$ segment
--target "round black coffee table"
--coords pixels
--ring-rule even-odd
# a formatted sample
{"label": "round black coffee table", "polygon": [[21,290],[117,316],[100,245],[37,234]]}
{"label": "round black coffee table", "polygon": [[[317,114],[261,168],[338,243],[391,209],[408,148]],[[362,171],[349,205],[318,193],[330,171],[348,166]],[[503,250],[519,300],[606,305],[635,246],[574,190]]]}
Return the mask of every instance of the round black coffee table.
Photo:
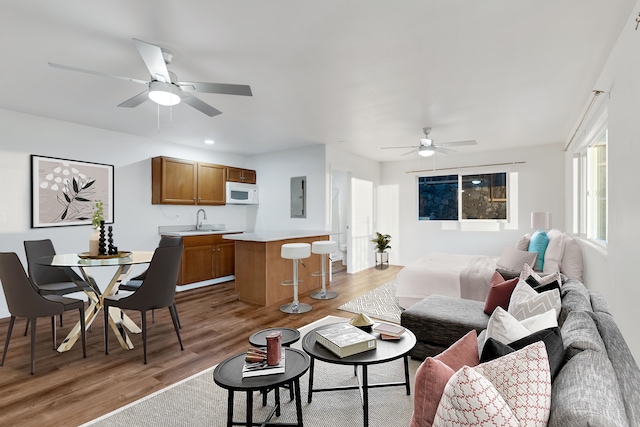
{"label": "round black coffee table", "polygon": [[[314,329],[305,335],[302,342],[302,348],[310,357],[310,370],[309,379],[308,402],[312,403],[312,392],[320,392],[340,390],[361,389],[362,394],[364,417],[364,427],[368,426],[369,417],[368,398],[369,389],[382,387],[405,386],[407,395],[410,395],[410,384],[408,360],[408,354],[416,344],[416,336],[407,328],[399,340],[381,340],[378,333],[370,332],[377,338],[376,348],[364,352],[341,358],[320,344],[316,343],[316,331],[333,327],[339,323],[334,324],[324,325]],[[362,369],[362,384],[329,388],[314,389],[313,384],[315,359],[333,364],[346,365],[353,365],[355,371],[359,365]],[[368,366],[385,363],[400,358],[404,358],[405,381],[374,384],[368,384]]]}
{"label": "round black coffee table", "polygon": [[[281,345],[285,347],[290,347],[290,345],[296,342],[300,339],[300,333],[297,329],[282,327],[274,327],[259,331],[251,335],[249,339],[250,344],[255,347],[267,347],[266,337],[273,332],[277,331],[281,332]],[[267,402],[267,395],[268,389],[263,391],[263,406],[265,406]],[[294,399],[293,388],[286,385],[284,386],[290,388],[290,397],[292,401]]]}
{"label": "round black coffee table", "polygon": [[243,424],[233,421],[234,393],[238,391],[246,391],[246,426],[254,425],[252,412],[253,404],[253,392],[270,388],[275,388],[275,407],[262,424],[276,425],[277,423],[269,422],[273,415],[280,416],[280,408],[279,387],[288,383],[293,383],[296,403],[297,425],[302,426],[302,412],[299,379],[310,367],[310,356],[299,350],[285,347],[285,373],[259,376],[247,378],[242,378],[242,370],[246,353],[239,354],[224,361],[217,366],[213,373],[214,382],[221,387],[228,390],[227,427]]}

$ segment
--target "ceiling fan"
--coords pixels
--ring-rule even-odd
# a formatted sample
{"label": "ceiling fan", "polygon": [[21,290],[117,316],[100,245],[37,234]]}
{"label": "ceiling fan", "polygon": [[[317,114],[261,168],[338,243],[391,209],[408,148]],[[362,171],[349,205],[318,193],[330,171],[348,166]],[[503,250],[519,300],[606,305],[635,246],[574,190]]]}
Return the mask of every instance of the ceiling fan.
{"label": "ceiling fan", "polygon": [[423,130],[425,137],[420,139],[420,144],[417,146],[385,147],[380,147],[383,149],[387,149],[412,148],[412,150],[401,155],[407,155],[416,152],[423,157],[429,157],[436,153],[449,154],[457,151],[446,147],[457,146],[475,145],[477,144],[475,140],[458,141],[454,142],[436,143],[429,137],[431,131],[431,127],[426,127],[421,130]]}
{"label": "ceiling fan", "polygon": [[194,108],[211,117],[222,113],[220,111],[191,94],[191,92],[252,96],[251,86],[245,85],[199,82],[178,81],[177,76],[167,68],[173,58],[173,53],[160,47],[134,38],[133,40],[150,74],[150,81],[147,81],[108,73],[48,62],[51,67],[120,79],[143,84],[147,86],[146,90],[118,105],[120,107],[134,108],[149,99],[161,105],[168,106],[175,105],[182,101]]}

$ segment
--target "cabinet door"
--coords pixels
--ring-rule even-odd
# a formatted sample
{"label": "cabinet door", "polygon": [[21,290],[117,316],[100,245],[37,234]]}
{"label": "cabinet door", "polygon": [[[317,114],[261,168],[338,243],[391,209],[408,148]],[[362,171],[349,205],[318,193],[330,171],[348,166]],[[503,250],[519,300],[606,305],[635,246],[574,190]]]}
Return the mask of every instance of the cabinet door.
{"label": "cabinet door", "polygon": [[236,182],[243,182],[242,179],[242,169],[238,168],[231,167],[227,167],[227,181]]}
{"label": "cabinet door", "polygon": [[255,184],[256,182],[256,171],[254,170],[248,170],[244,169],[243,172],[243,182],[251,184]]}
{"label": "cabinet door", "polygon": [[152,158],[152,204],[177,204],[192,205],[196,204],[197,171],[195,162],[184,160],[164,157]]}
{"label": "cabinet door", "polygon": [[182,284],[192,283],[211,279],[213,276],[212,266],[213,268],[213,256],[214,246],[210,245],[185,247],[183,252],[182,267]]}
{"label": "cabinet door", "polygon": [[202,205],[224,205],[226,202],[225,186],[226,178],[226,170],[225,166],[203,163],[198,163],[198,197],[197,204]]}
{"label": "cabinet door", "polygon": [[232,275],[235,273],[235,242],[228,243],[223,243],[216,245],[216,277],[222,277]]}

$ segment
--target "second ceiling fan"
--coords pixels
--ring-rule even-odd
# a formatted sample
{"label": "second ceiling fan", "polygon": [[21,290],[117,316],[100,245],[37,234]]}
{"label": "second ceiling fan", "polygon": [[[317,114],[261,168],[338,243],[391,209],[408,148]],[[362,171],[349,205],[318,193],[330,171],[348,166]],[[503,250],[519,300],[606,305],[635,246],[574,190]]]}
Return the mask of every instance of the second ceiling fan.
{"label": "second ceiling fan", "polygon": [[383,147],[380,149],[403,149],[412,148],[412,150],[401,155],[408,155],[416,152],[423,157],[429,157],[436,153],[449,154],[457,151],[447,147],[475,145],[478,143],[474,140],[470,140],[439,143],[435,143],[429,136],[432,127],[423,127],[424,138],[420,138],[420,144],[416,146]]}

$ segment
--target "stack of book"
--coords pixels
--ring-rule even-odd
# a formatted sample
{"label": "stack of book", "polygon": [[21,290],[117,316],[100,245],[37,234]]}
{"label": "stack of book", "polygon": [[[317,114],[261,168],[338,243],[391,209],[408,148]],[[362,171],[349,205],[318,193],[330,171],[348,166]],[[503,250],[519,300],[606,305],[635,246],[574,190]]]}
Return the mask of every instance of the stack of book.
{"label": "stack of book", "polygon": [[363,331],[360,329],[347,323],[330,326],[330,327],[316,331],[316,342],[322,345],[341,358],[349,356],[376,348],[376,338],[372,335]]}
{"label": "stack of book", "polygon": [[280,362],[276,365],[268,365],[266,361],[266,356],[262,361],[252,362],[245,360],[244,365],[242,371],[242,378],[246,378],[266,375],[281,374],[285,373],[285,350],[286,349],[282,348],[281,353],[281,357]]}
{"label": "stack of book", "polygon": [[375,332],[380,333],[380,338],[384,340],[398,340],[405,331],[405,328],[400,325],[396,324],[386,323],[379,323],[374,325],[373,330]]}

